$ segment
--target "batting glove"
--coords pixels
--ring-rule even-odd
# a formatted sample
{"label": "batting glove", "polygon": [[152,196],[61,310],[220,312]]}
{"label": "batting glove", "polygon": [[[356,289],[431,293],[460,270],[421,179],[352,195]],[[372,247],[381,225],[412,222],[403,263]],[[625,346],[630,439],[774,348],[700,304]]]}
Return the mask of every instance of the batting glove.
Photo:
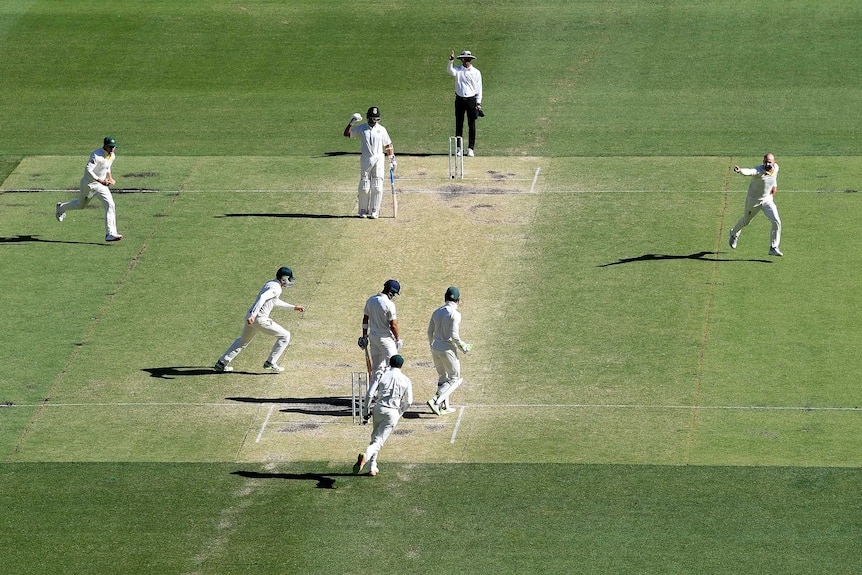
{"label": "batting glove", "polygon": [[364,350],[367,348],[368,344],[368,338],[365,336],[360,336],[358,339],[357,344],[360,348]]}
{"label": "batting glove", "polygon": [[399,339],[397,340],[396,341],[396,347],[399,352],[402,349],[403,345],[403,340]]}
{"label": "batting glove", "polygon": [[354,113],[351,118],[350,122],[351,124],[356,122],[361,121],[362,117],[361,114],[357,113]]}
{"label": "batting glove", "polygon": [[465,343],[461,348],[461,349],[465,354],[471,351],[473,347],[473,344],[467,343]]}
{"label": "batting glove", "polygon": [[390,157],[390,169],[393,170],[393,171],[397,169],[397,160],[396,162],[395,157],[394,155]]}

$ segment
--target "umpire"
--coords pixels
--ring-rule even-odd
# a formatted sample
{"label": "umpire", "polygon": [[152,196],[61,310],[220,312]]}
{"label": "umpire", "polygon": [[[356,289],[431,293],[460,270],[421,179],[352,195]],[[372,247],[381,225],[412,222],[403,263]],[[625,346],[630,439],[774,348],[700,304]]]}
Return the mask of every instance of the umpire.
{"label": "umpire", "polygon": [[467,117],[469,137],[466,155],[472,157],[474,153],[476,138],[476,116],[485,116],[481,106],[482,98],[482,76],[480,71],[471,64],[475,57],[470,51],[465,50],[457,57],[461,62],[460,66],[452,65],[455,58],[454,50],[450,53],[447,68],[448,73],[455,77],[455,135],[463,138],[463,127],[465,113]]}

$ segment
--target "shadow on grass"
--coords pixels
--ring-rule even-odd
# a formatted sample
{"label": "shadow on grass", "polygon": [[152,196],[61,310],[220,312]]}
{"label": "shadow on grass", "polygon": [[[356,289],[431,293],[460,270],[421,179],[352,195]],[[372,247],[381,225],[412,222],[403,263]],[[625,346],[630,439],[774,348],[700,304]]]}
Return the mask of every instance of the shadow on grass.
{"label": "shadow on grass", "polygon": [[606,267],[623,264],[639,262],[687,259],[711,262],[741,262],[772,263],[772,260],[762,259],[746,259],[726,258],[720,257],[721,252],[715,252],[703,251],[687,255],[657,254],[645,254],[640,256],[629,258],[623,258],[615,262],[600,265],[596,267]]}
{"label": "shadow on grass", "polygon": [[316,488],[323,489],[336,489],[335,482],[337,477],[355,477],[360,476],[349,473],[272,473],[248,471],[235,471],[230,474],[250,479],[276,479],[287,480],[310,481],[316,482]]}
{"label": "shadow on grass", "polygon": [[290,413],[297,413],[309,415],[345,417],[353,416],[351,397],[340,397],[330,396],[328,397],[293,398],[265,398],[243,397],[226,397],[225,400],[250,403],[267,403],[285,405],[279,412]]}
{"label": "shadow on grass", "polygon": [[[151,377],[165,379],[175,379],[178,377],[207,375],[222,375],[225,373],[217,371],[212,367],[200,366],[171,366],[169,367],[164,367],[142,368],[142,371],[149,373]],[[252,372],[234,371],[230,374],[249,375],[273,375],[268,372]]]}
{"label": "shadow on grass", "polygon": [[[321,155],[311,157],[315,158],[335,157],[344,156],[360,156],[360,152],[334,151],[325,152]],[[447,153],[419,153],[403,152],[399,151],[397,155],[400,157],[424,157],[443,156],[447,156]]]}
{"label": "shadow on grass", "polygon": [[216,219],[239,217],[260,217],[283,218],[314,219],[355,219],[356,215],[312,214],[289,213],[232,213],[214,216]]}
{"label": "shadow on grass", "polygon": [[0,237],[0,244],[32,243],[53,243],[77,245],[85,245],[108,246],[108,243],[94,242],[80,242],[72,241],[52,240],[42,239],[37,236],[29,235],[17,235],[19,236],[7,237]]}

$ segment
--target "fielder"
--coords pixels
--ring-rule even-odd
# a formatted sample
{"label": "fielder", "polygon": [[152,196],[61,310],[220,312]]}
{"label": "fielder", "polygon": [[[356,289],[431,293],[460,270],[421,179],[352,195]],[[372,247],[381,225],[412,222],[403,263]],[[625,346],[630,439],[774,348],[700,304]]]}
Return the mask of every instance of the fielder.
{"label": "fielder", "polygon": [[776,256],[784,256],[779,248],[781,233],[781,222],[776,204],[774,202],[774,196],[777,190],[777,176],[779,167],[772,152],[764,156],[762,164],[754,168],[742,168],[734,166],[734,172],[751,178],[748,188],[744,214],[730,231],[729,244],[732,249],[736,249],[741,229],[748,225],[754,216],[761,210],[771,223],[771,230],[769,255]]}
{"label": "fielder", "polygon": [[105,210],[106,242],[110,242],[122,240],[123,236],[117,232],[115,204],[109,186],[116,184],[111,173],[112,165],[115,159],[114,151],[117,145],[115,138],[108,136],[103,139],[103,147],[92,152],[85,167],[84,174],[80,183],[78,198],[67,203],[57,202],[54,216],[60,223],[65,219],[67,210],[80,210],[85,209],[93,197],[98,197]]}
{"label": "fielder", "polygon": [[254,303],[249,310],[246,317],[246,322],[241,336],[234,341],[222,357],[215,363],[214,370],[222,372],[229,372],[234,370],[229,363],[261,332],[277,337],[268,358],[263,365],[263,369],[269,369],[276,373],[281,373],[285,369],[277,363],[279,359],[288,347],[291,336],[290,332],[272,320],[269,316],[274,308],[289,308],[300,312],[304,311],[304,307],[283,302],[280,298],[283,288],[292,287],[294,283],[294,279],[291,269],[286,267],[282,267],[277,271],[276,278],[267,282],[260,291]]}
{"label": "fielder", "polygon": [[[373,427],[370,444],[365,451],[360,453],[353,468],[353,474],[359,473],[366,463],[370,463],[369,474],[373,476],[377,475],[379,471],[377,460],[379,452],[396,426],[400,418],[413,401],[412,382],[401,370],[404,360],[401,355],[395,354],[389,360],[389,368],[378,382],[374,383],[369,391],[373,393],[376,401],[373,411]],[[372,415],[366,411],[364,415],[364,423]]]}
{"label": "fielder", "polygon": [[376,107],[372,107],[367,110],[367,123],[354,126],[354,123],[361,120],[361,115],[357,113],[353,114],[343,133],[345,137],[351,138],[356,137],[361,138],[360,179],[358,189],[358,217],[367,217],[376,220],[379,216],[383,193],[384,171],[384,153],[389,159],[390,168],[393,172],[397,166],[392,142],[387,131],[380,123],[380,110]]}
{"label": "fielder", "polygon": [[473,346],[461,340],[459,331],[460,327],[461,315],[457,308],[460,301],[460,293],[458,287],[452,286],[446,290],[444,298],[445,304],[433,312],[427,330],[427,334],[433,362],[438,374],[438,389],[435,396],[426,403],[436,415],[452,413],[456,410],[449,406],[449,397],[462,383],[458,353],[459,348],[465,354],[469,352]]}
{"label": "fielder", "polygon": [[366,301],[362,323],[362,333],[357,343],[364,351],[367,347],[370,351],[373,373],[371,374],[368,391],[366,395],[366,406],[373,397],[372,391],[389,364],[389,360],[401,350],[403,342],[400,338],[394,297],[400,293],[400,283],[393,278],[385,282],[381,292],[371,297]]}

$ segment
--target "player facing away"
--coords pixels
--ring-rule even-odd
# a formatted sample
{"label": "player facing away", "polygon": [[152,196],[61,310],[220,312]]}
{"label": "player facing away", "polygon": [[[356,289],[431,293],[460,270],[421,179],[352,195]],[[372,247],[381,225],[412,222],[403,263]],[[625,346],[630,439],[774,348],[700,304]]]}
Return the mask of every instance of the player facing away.
{"label": "player facing away", "polygon": [[84,174],[80,182],[78,198],[65,203],[56,203],[55,216],[58,222],[64,221],[67,210],[81,210],[85,209],[93,197],[98,197],[104,208],[105,214],[106,242],[112,242],[122,240],[123,236],[117,232],[115,204],[109,186],[116,184],[112,176],[111,169],[116,156],[114,151],[117,146],[116,138],[108,136],[103,139],[103,147],[92,152],[85,167]]}
{"label": "player facing away", "polygon": [[382,376],[371,385],[369,391],[375,400],[372,414],[367,412],[363,414],[363,423],[367,423],[368,419],[373,415],[373,427],[370,444],[358,457],[353,469],[354,474],[358,474],[367,462],[369,466],[369,474],[374,477],[380,471],[377,462],[379,452],[391,434],[403,414],[413,401],[412,382],[401,370],[405,359],[397,353],[389,359],[389,367]]}
{"label": "player facing away", "polygon": [[343,133],[346,138],[359,138],[361,142],[360,177],[358,188],[358,217],[367,217],[375,220],[379,217],[383,193],[384,171],[385,156],[388,156],[390,167],[394,172],[396,166],[393,145],[387,130],[380,123],[380,109],[373,105],[366,112],[367,123],[353,125],[362,118],[359,113],[353,114]]}
{"label": "player facing away", "polygon": [[756,214],[761,210],[771,223],[770,246],[769,255],[776,256],[784,255],[779,248],[781,236],[781,222],[774,199],[777,188],[777,176],[779,169],[773,154],[767,153],[763,159],[763,163],[753,168],[742,168],[734,166],[734,172],[742,175],[751,177],[745,202],[745,212],[735,225],[730,231],[729,244],[732,249],[736,249],[742,228],[748,225]]}
{"label": "player facing away", "polygon": [[426,403],[435,415],[447,414],[455,411],[449,404],[449,397],[462,383],[458,350],[466,354],[474,347],[460,339],[460,327],[461,315],[457,308],[460,301],[460,290],[454,286],[450,286],[446,291],[444,297],[444,305],[436,309],[432,314],[427,331],[428,340],[434,365],[438,374],[438,389],[435,396]]}
{"label": "player facing away", "polygon": [[220,359],[215,363],[214,370],[222,372],[229,372],[234,370],[229,364],[260,332],[276,337],[276,341],[272,348],[267,360],[263,363],[263,368],[278,373],[285,370],[277,362],[288,347],[291,336],[290,332],[271,319],[270,314],[274,308],[287,308],[302,312],[303,306],[286,303],[280,299],[283,288],[292,287],[295,280],[291,269],[287,267],[282,267],[277,270],[276,278],[267,282],[260,291],[255,301],[247,313],[246,320],[241,336],[235,340]]}

